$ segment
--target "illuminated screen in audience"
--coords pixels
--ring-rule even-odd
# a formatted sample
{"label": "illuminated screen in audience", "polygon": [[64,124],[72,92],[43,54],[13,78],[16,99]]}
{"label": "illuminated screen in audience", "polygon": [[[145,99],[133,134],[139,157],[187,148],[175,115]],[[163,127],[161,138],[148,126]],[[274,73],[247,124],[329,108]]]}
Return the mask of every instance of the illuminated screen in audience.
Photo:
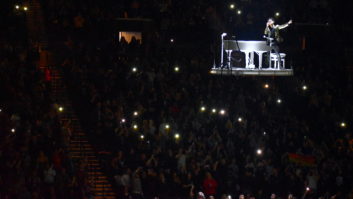
{"label": "illuminated screen in audience", "polygon": [[142,33],[140,32],[119,32],[119,42],[120,42],[122,38],[126,38],[124,39],[129,43],[131,42],[134,37],[138,42],[139,43],[141,44],[142,42]]}

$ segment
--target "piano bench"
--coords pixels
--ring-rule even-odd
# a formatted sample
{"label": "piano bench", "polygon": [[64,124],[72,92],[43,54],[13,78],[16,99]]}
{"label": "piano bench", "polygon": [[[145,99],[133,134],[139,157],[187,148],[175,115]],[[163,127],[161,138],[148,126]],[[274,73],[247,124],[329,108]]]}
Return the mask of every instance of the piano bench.
{"label": "piano bench", "polygon": [[[270,68],[272,64],[273,61],[274,63],[275,68],[279,69],[279,66],[278,57],[276,53],[271,53],[270,56],[271,63]],[[285,60],[286,54],[284,53],[280,53],[281,61],[282,68],[285,68]]]}

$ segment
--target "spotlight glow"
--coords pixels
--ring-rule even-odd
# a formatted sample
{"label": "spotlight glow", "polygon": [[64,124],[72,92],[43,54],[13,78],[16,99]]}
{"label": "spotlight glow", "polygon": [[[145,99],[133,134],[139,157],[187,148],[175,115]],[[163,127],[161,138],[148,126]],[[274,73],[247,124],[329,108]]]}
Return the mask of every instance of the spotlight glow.
{"label": "spotlight glow", "polygon": [[280,104],[282,103],[282,100],[281,99],[277,99],[277,103]]}
{"label": "spotlight glow", "polygon": [[206,107],[204,106],[203,105],[200,109],[201,112],[205,112],[206,111]]}
{"label": "spotlight glow", "polygon": [[309,88],[305,85],[303,85],[302,87],[302,91],[303,89],[304,91],[308,89]]}
{"label": "spotlight glow", "polygon": [[218,110],[214,108],[213,110],[212,108],[212,113],[216,113],[217,111]]}
{"label": "spotlight glow", "polygon": [[23,9],[25,11],[29,10],[28,9],[28,7],[24,6]]}
{"label": "spotlight glow", "polygon": [[133,114],[135,117],[139,115],[140,114],[136,111],[134,111]]}
{"label": "spotlight glow", "polygon": [[264,84],[264,88],[267,89],[269,88],[269,84],[265,83],[267,84]]}
{"label": "spotlight glow", "polygon": [[238,122],[242,122],[243,121],[242,117],[239,117],[238,120]]}
{"label": "spotlight glow", "polygon": [[125,123],[126,121],[126,119],[124,118],[120,120],[122,121],[120,122]]}
{"label": "spotlight glow", "polygon": [[12,133],[15,133],[16,131],[13,127],[11,130]]}
{"label": "spotlight glow", "polygon": [[277,11],[275,14],[276,17],[279,17],[280,15],[279,11],[278,13]]}
{"label": "spotlight glow", "polygon": [[221,115],[223,115],[227,112],[226,111],[222,109],[222,110],[219,111],[220,116]]}
{"label": "spotlight glow", "polygon": [[174,71],[177,72],[179,72],[180,68],[176,66],[175,68],[174,66]]}
{"label": "spotlight glow", "polygon": [[241,10],[237,10],[237,14],[240,15],[242,14],[242,11]]}
{"label": "spotlight glow", "polygon": [[19,10],[20,8],[20,6],[19,5],[15,5],[15,9]]}
{"label": "spotlight glow", "polygon": [[230,4],[229,8],[232,9],[236,8],[235,7],[235,4],[231,3],[233,4]]}
{"label": "spotlight glow", "polygon": [[132,72],[135,72],[133,73],[137,72],[137,68],[135,67],[133,67],[132,70]]}
{"label": "spotlight glow", "polygon": [[140,139],[144,140],[142,139],[144,139],[144,135],[140,135]]}

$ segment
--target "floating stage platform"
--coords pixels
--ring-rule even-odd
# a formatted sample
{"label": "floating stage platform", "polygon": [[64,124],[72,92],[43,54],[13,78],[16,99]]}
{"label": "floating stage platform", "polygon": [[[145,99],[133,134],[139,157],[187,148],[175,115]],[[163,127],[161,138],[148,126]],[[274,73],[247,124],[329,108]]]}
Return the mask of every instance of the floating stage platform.
{"label": "floating stage platform", "polygon": [[293,76],[293,69],[278,69],[264,68],[260,69],[256,68],[252,69],[246,68],[241,68],[233,67],[229,69],[227,68],[213,68],[210,70],[210,74],[217,75],[225,75],[244,76]]}

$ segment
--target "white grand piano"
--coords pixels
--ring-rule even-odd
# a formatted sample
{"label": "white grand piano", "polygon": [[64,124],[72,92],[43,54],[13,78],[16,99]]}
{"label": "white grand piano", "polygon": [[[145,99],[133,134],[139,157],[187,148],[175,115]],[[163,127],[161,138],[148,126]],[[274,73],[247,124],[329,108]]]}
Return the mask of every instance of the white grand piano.
{"label": "white grand piano", "polygon": [[[221,36],[222,43],[221,44],[221,63],[217,66],[215,61],[213,66],[210,71],[210,74],[219,75],[224,75],[247,76],[293,76],[293,71],[292,67],[288,68],[285,68],[285,54],[281,52],[281,59],[279,60],[277,55],[273,53],[270,53],[269,62],[269,68],[262,68],[263,64],[263,54],[272,51],[271,47],[266,44],[266,41],[256,41],[234,40],[224,40],[224,36],[228,34],[224,33]],[[234,51],[239,51],[245,53],[245,66],[237,67],[233,67],[232,62],[232,52],[236,52]],[[282,62],[282,68],[278,67],[278,61],[283,61]],[[256,62],[254,60],[255,58],[257,53],[258,61]],[[273,61],[275,68],[271,67]],[[227,57],[224,60],[224,54]],[[258,63],[257,67],[254,63]]]}
{"label": "white grand piano", "polygon": [[254,54],[255,52],[258,56],[258,61],[259,65],[258,68],[261,69],[262,67],[262,62],[263,54],[267,52],[271,51],[271,47],[266,44],[266,41],[259,41],[231,40],[223,40],[223,47],[227,54],[227,65],[230,69],[231,65],[230,66],[231,53],[234,51],[240,51],[245,53],[245,68],[248,69],[255,69]]}

